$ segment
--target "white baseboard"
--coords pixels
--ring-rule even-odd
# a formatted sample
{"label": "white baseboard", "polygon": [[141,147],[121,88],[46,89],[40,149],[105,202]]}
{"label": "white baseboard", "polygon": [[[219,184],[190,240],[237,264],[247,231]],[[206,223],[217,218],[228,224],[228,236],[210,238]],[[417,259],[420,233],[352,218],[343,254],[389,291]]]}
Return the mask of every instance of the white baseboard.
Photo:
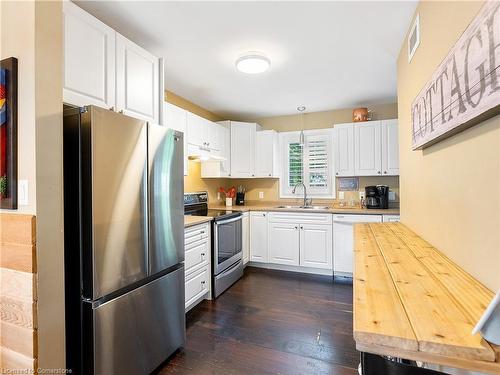
{"label": "white baseboard", "polygon": [[333,270],[327,269],[310,268],[310,267],[295,266],[283,265],[267,263],[263,263],[250,261],[247,265],[252,267],[270,269],[277,270],[294,272],[320,275],[333,276]]}

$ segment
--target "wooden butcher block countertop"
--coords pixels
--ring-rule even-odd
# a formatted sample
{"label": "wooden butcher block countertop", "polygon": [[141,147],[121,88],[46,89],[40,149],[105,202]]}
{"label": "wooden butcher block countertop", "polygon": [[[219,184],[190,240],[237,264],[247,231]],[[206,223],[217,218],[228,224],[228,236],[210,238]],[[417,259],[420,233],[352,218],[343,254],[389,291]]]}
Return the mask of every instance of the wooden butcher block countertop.
{"label": "wooden butcher block countertop", "polygon": [[357,349],[364,352],[392,356],[495,374],[500,374],[499,347],[488,343],[478,334],[472,336],[471,331],[494,296],[492,292],[436,249],[401,223],[355,224],[354,315],[353,330]]}

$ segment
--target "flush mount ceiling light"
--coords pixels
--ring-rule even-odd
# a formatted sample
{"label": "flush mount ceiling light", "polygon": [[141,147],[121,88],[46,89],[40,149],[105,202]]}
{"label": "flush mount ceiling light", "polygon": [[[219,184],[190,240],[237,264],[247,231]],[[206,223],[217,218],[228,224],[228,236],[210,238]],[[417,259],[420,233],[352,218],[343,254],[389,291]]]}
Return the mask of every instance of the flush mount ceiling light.
{"label": "flush mount ceiling light", "polygon": [[237,59],[235,64],[237,69],[241,72],[249,74],[255,74],[262,73],[268,70],[271,64],[270,60],[265,56],[257,52],[248,52]]}

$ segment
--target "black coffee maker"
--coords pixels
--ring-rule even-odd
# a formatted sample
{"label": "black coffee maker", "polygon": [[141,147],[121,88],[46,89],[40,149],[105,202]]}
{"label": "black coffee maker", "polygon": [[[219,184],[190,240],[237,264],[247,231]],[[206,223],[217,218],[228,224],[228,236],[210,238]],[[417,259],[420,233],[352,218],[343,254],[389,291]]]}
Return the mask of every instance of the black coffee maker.
{"label": "black coffee maker", "polygon": [[386,185],[377,185],[375,186],[366,186],[365,191],[366,207],[369,209],[388,209],[388,199],[389,187]]}

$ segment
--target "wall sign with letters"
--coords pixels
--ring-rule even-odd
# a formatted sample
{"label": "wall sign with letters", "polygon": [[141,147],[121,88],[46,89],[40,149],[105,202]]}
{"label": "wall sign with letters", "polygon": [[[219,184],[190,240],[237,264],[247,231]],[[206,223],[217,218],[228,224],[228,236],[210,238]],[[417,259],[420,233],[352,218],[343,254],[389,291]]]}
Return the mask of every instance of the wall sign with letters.
{"label": "wall sign with letters", "polygon": [[412,129],[412,150],[422,149],[499,113],[500,107],[500,1],[487,1],[478,14],[468,27],[432,76],[431,80],[423,88],[412,103],[411,113]]}

